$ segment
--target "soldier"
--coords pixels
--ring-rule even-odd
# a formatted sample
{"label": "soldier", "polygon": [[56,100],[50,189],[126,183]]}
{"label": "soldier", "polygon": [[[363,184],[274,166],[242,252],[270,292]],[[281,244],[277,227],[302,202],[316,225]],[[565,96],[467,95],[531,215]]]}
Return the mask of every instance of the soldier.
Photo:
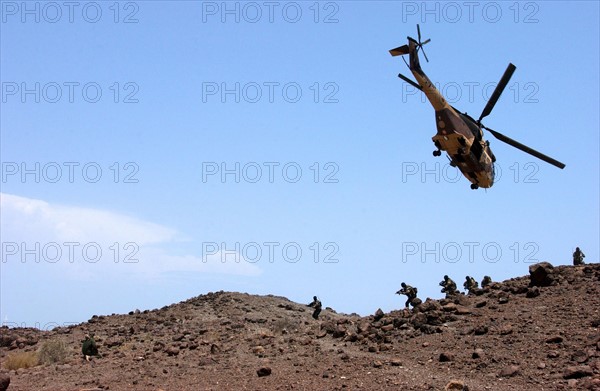
{"label": "soldier", "polygon": [[317,296],[314,296],[313,298],[313,302],[310,303],[306,306],[311,307],[315,308],[314,309],[312,316],[315,320],[317,320],[322,308],[322,303],[318,300]]}
{"label": "soldier", "polygon": [[478,289],[478,284],[476,280],[472,277],[468,276],[466,276],[466,279],[463,285],[464,289],[468,291],[469,294],[474,293],[475,290]]}
{"label": "soldier", "polygon": [[486,275],[483,279],[481,283],[481,287],[484,288],[488,287],[492,282],[492,281],[491,277]]}
{"label": "soldier", "polygon": [[402,288],[398,291],[395,293],[400,295],[402,294],[407,296],[407,299],[405,304],[405,308],[409,308],[409,305],[415,306],[414,300],[417,299],[417,288],[411,287],[413,286],[408,285],[404,282],[401,283]]}
{"label": "soldier", "polygon": [[579,247],[576,247],[576,249],[574,253],[573,254],[573,265],[583,265],[584,263],[583,259],[585,256],[583,252],[581,251]]}
{"label": "soldier", "polygon": [[98,354],[98,349],[95,340],[93,339],[93,335],[86,334],[82,346],[82,352],[86,360],[89,361],[91,356],[97,356]]}
{"label": "soldier", "polygon": [[457,294],[458,294],[456,283],[446,275],[445,274],[444,278],[445,279],[438,284],[443,287],[441,291],[441,292],[446,294],[446,298],[449,298]]}

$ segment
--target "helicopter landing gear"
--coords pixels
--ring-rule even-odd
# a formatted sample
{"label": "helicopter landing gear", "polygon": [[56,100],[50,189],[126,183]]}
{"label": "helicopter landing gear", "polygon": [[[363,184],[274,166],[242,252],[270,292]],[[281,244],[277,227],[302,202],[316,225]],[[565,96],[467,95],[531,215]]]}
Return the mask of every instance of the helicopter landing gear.
{"label": "helicopter landing gear", "polygon": [[441,156],[441,152],[440,150],[436,150],[434,151],[433,152],[433,156],[437,157]]}
{"label": "helicopter landing gear", "polygon": [[470,187],[472,190],[476,190],[480,187],[476,184],[471,184]]}

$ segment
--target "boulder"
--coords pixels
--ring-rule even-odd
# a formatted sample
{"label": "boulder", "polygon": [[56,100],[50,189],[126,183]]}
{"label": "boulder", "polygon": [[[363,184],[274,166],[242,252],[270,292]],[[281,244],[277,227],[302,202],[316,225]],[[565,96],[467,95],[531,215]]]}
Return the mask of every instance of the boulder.
{"label": "boulder", "polygon": [[530,287],[544,287],[549,286],[553,284],[555,280],[554,275],[554,266],[547,262],[542,262],[529,266],[530,280]]}
{"label": "boulder", "polygon": [[9,375],[5,374],[0,374],[0,391],[6,391],[8,388],[10,383],[10,379]]}
{"label": "boulder", "polygon": [[579,366],[573,366],[567,367],[562,376],[566,379],[577,379],[593,375],[593,371],[591,367],[587,365],[583,365]]}
{"label": "boulder", "polygon": [[445,386],[444,391],[467,391],[469,390],[468,386],[465,385],[464,382],[456,380],[452,380]]}
{"label": "boulder", "polygon": [[520,370],[519,366],[513,365],[512,365],[502,369],[499,374],[500,377],[513,377],[519,374]]}
{"label": "boulder", "polygon": [[257,372],[258,377],[263,377],[271,375],[272,371],[270,367],[262,367],[258,369]]}

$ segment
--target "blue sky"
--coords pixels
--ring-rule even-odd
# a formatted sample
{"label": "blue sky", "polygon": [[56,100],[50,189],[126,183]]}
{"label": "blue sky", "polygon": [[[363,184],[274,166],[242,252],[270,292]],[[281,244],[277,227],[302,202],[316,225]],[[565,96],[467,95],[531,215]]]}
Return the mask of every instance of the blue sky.
{"label": "blue sky", "polygon": [[[42,327],[86,321],[93,315],[157,308],[211,291],[222,290],[286,296],[294,301],[309,302],[314,294],[337,311],[365,314],[402,307],[405,300],[393,294],[403,281],[418,287],[421,297],[440,297],[438,283],[446,273],[462,286],[465,274],[499,280],[526,274],[530,263],[546,260],[554,264],[570,264],[574,246],[581,246],[588,262],[598,262],[599,212],[599,7],[597,2],[398,2],[226,2],[163,1],[50,3],[1,1],[1,237],[2,245],[0,317],[4,324]],[[433,158],[434,112],[423,96],[396,76],[410,73],[400,58],[392,58],[387,51],[406,42],[406,35],[416,36],[416,23],[432,42],[425,47],[430,62],[421,66],[454,106],[477,117],[509,62],[518,68],[485,124],[567,164],[563,171],[489,137],[501,176],[490,190],[469,190],[469,182],[448,165],[446,157]]]}

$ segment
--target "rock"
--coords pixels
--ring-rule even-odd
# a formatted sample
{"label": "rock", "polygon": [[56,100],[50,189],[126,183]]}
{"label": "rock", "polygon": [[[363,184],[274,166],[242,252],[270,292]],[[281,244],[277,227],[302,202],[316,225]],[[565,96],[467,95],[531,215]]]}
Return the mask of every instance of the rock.
{"label": "rock", "polygon": [[439,362],[449,362],[454,360],[454,358],[453,354],[446,352],[439,354]]}
{"label": "rock", "polygon": [[472,313],[472,311],[468,308],[461,305],[458,305],[455,313],[458,315],[468,315]]}
{"label": "rock", "polygon": [[264,347],[259,345],[260,346],[254,346],[252,349],[252,353],[256,355],[264,355],[265,352],[265,348]]}
{"label": "rock", "polygon": [[341,325],[337,325],[332,335],[333,338],[341,338],[345,336],[346,334],[347,329],[343,325],[339,324]]}
{"label": "rock", "polygon": [[104,343],[105,346],[109,348],[122,345],[124,341],[122,338],[118,337],[110,337],[112,338],[108,338]]}
{"label": "rock", "polygon": [[567,382],[568,387],[573,389],[577,387],[578,381],[577,379],[569,379]]}
{"label": "rock", "polygon": [[354,332],[348,332],[346,336],[345,336],[343,340],[346,342],[356,342],[358,339],[358,335]]}
{"label": "rock", "polygon": [[183,340],[185,337],[185,335],[183,334],[179,334],[174,336],[173,335],[172,339],[174,342],[178,342]]}
{"label": "rock", "polygon": [[376,359],[373,363],[373,367],[376,368],[380,368],[384,365],[383,364],[381,361],[377,360]]}
{"label": "rock", "polygon": [[419,311],[422,312],[438,311],[442,311],[442,306],[438,301],[434,300],[428,298],[426,301],[419,306]]}
{"label": "rock", "polygon": [[579,366],[573,366],[567,367],[562,376],[566,379],[578,379],[584,377],[591,376],[593,375],[593,371],[591,367],[587,365],[583,365]]}
{"label": "rock", "polygon": [[487,300],[484,300],[477,302],[475,305],[476,308],[481,308],[486,306],[487,304]]}
{"label": "rock", "polygon": [[387,332],[392,331],[394,329],[394,325],[393,324],[389,324],[389,325],[382,326],[381,329],[382,331]]}
{"label": "rock", "polygon": [[377,321],[378,321],[385,316],[384,312],[379,308],[375,313],[374,316],[374,320]]}
{"label": "rock", "polygon": [[415,328],[419,328],[425,324],[426,324],[427,320],[427,315],[424,313],[417,313],[410,318],[410,322],[413,326]]}
{"label": "rock", "polygon": [[357,331],[359,334],[368,333],[371,327],[369,323],[364,321],[363,322],[359,322],[357,325]]}
{"label": "rock", "polygon": [[6,391],[9,386],[10,382],[10,378],[9,375],[5,374],[0,374],[0,391]]}
{"label": "rock", "polygon": [[399,359],[392,359],[390,363],[393,366],[402,366],[402,361]]}
{"label": "rock", "polygon": [[513,333],[513,326],[510,324],[506,324],[502,326],[498,329],[500,335],[509,335]]}
{"label": "rock", "polygon": [[488,333],[488,327],[484,325],[479,325],[481,326],[477,326],[474,330],[474,334],[477,335],[484,335]]}
{"label": "rock", "polygon": [[579,351],[575,351],[571,356],[571,360],[576,362],[580,364],[585,363],[589,358],[588,354],[584,351],[578,350]]}
{"label": "rock", "polygon": [[530,288],[527,290],[526,295],[527,298],[534,298],[539,296],[540,295],[540,291],[538,287],[536,286],[537,287]]}
{"label": "rock", "polygon": [[443,311],[448,312],[454,312],[458,309],[457,308],[456,304],[452,303],[448,303],[442,307]]}
{"label": "rock", "polygon": [[542,287],[549,286],[553,284],[555,280],[554,275],[554,267],[550,263],[546,262],[543,262],[529,266],[530,280],[529,286],[534,287]]}
{"label": "rock", "polygon": [[441,333],[442,331],[440,327],[438,326],[434,326],[427,324],[420,326],[419,330],[425,334],[430,334]]}
{"label": "rock", "polygon": [[154,343],[152,350],[154,352],[159,351],[164,349],[165,347],[164,343],[158,341]]}
{"label": "rock", "polygon": [[547,338],[545,342],[548,343],[562,343],[564,339],[563,338],[562,336],[554,336]]}
{"label": "rock", "polygon": [[445,386],[444,391],[468,391],[469,389],[464,383],[464,382],[456,380],[452,380]]}
{"label": "rock", "polygon": [[221,350],[221,348],[216,344],[212,344],[210,350],[211,354],[216,354],[220,352]]}
{"label": "rock", "polygon": [[473,359],[477,359],[482,358],[484,354],[484,350],[480,348],[476,348],[472,353],[472,357]]}
{"label": "rock", "polygon": [[443,320],[443,313],[439,311],[431,311],[426,314],[427,318],[427,324],[429,325],[438,326],[444,323]]}
{"label": "rock", "polygon": [[331,321],[325,321],[327,322],[323,322],[320,327],[322,329],[320,330],[325,330],[328,334],[332,334],[334,333],[336,329],[336,325]]}
{"label": "rock", "polygon": [[178,347],[174,346],[170,346],[164,350],[167,354],[169,356],[176,356],[179,354],[180,350]]}
{"label": "rock", "polygon": [[512,365],[502,369],[499,374],[500,377],[513,377],[519,374],[520,370],[519,366],[513,365]]}
{"label": "rock", "polygon": [[258,377],[263,377],[271,375],[272,371],[270,367],[261,367],[261,368],[257,370],[257,373]]}

